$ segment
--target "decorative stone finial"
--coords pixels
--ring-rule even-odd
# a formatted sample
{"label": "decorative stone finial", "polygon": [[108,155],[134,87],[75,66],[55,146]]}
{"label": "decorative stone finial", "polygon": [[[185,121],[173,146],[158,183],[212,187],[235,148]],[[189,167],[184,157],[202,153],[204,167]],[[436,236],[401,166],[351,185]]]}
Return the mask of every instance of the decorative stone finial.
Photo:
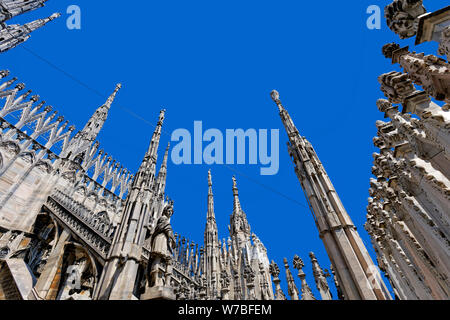
{"label": "decorative stone finial", "polygon": [[55,13],[53,14],[48,18],[50,21],[58,18],[61,16],[61,13]]}
{"label": "decorative stone finial", "polygon": [[276,103],[280,102],[280,96],[278,91],[274,90],[271,93],[272,100]]}

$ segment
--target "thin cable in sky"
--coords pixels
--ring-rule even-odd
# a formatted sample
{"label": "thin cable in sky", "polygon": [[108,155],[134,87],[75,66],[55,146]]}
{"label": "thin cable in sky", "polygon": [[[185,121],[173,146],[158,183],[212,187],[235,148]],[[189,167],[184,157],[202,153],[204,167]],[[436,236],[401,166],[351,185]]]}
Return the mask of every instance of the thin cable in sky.
{"label": "thin cable in sky", "polygon": [[[44,62],[52,68],[63,74],[67,77],[88,90],[101,97],[104,98],[104,95],[84,82],[57,66],[53,63],[47,59],[31,50],[25,46],[22,46],[23,49],[38,59]],[[223,165],[228,169],[238,174],[243,177],[249,181],[262,187],[269,191],[298,205],[309,210],[311,209],[304,204],[282,193],[277,190],[272,188],[245,174],[227,165]],[[115,105],[135,118],[147,124],[154,128],[156,127],[154,124],[131,110],[116,103]],[[170,137],[171,134],[163,130],[161,132]]]}

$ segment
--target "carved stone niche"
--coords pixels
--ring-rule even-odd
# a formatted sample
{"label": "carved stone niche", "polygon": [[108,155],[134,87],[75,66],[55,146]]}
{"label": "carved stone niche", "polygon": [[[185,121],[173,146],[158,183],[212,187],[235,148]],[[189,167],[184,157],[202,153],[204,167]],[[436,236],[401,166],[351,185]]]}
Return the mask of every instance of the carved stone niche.
{"label": "carved stone niche", "polygon": [[432,41],[441,42],[442,38],[442,34],[445,29],[450,25],[450,6],[431,13],[424,14],[418,18],[418,26],[416,40],[415,44],[417,45],[428,41]]}
{"label": "carved stone niche", "polygon": [[387,22],[388,27],[394,32],[402,39],[413,37],[416,33],[418,24],[418,18],[426,12],[426,10],[422,5],[423,0],[394,0],[393,2],[385,7],[385,15]]}

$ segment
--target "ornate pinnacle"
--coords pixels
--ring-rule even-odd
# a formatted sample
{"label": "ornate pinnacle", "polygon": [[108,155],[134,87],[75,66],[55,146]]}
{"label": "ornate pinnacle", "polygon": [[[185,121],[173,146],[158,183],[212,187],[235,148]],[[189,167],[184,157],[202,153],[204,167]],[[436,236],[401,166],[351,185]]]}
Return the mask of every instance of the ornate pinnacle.
{"label": "ornate pinnacle", "polygon": [[309,255],[313,266],[313,273],[315,280],[317,288],[319,291],[322,298],[322,300],[332,300],[332,296],[329,287],[328,283],[326,279],[328,277],[330,277],[328,270],[322,270],[314,253],[312,252],[311,251]]}
{"label": "ornate pinnacle", "polygon": [[162,125],[165,118],[165,115],[166,109],[162,109],[160,112],[159,120],[158,125]]}
{"label": "ornate pinnacle", "polygon": [[114,91],[108,99],[106,103],[105,102],[105,106],[109,109],[114,101],[118,92],[122,87],[122,83],[121,85],[120,83],[116,85],[116,87]]}
{"label": "ornate pinnacle", "polygon": [[163,168],[167,168],[168,158],[168,156],[170,148],[170,142],[169,142],[166,148],[163,160],[162,167]]}
{"label": "ornate pinnacle", "polygon": [[303,269],[305,265],[303,261],[299,256],[295,255],[294,259],[293,260],[293,264],[294,268],[298,270],[298,277],[300,278],[302,286],[301,288],[302,294],[302,300],[315,300],[315,298],[312,293],[310,288],[306,281],[306,275],[303,271],[302,269]]}
{"label": "ornate pinnacle", "polygon": [[233,185],[233,189],[232,187],[234,199],[234,208],[235,212],[240,209],[241,205],[240,207],[239,193],[238,191],[237,182],[235,176],[232,177]]}
{"label": "ornate pinnacle", "polygon": [[272,261],[269,267],[269,272],[274,278],[278,278],[280,273],[280,270],[277,264],[273,261]]}
{"label": "ornate pinnacle", "polygon": [[301,271],[304,267],[305,265],[302,259],[297,255],[296,254],[293,260],[293,267],[298,270]]}
{"label": "ornate pinnacle", "polygon": [[280,282],[281,282],[279,278],[280,270],[277,264],[273,261],[272,261],[269,267],[269,272],[273,278],[273,283],[274,283],[276,287],[275,298],[277,300],[286,300],[286,298],[280,286]]}
{"label": "ornate pinnacle", "polygon": [[53,14],[48,18],[50,21],[60,17],[61,15],[61,13],[55,13]]}
{"label": "ornate pinnacle", "polygon": [[288,286],[288,293],[292,300],[298,300],[299,298],[299,292],[291,272],[289,268],[289,264],[287,259],[285,258],[283,259],[286,271],[286,275]]}

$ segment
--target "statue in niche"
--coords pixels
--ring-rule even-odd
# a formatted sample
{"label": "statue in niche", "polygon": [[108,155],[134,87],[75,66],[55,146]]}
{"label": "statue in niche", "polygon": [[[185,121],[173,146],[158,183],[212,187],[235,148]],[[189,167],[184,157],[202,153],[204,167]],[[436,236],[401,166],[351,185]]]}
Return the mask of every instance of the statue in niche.
{"label": "statue in niche", "polygon": [[59,295],[58,300],[92,300],[92,292],[94,284],[94,278],[90,270],[88,261],[86,257],[82,257],[74,262],[73,264],[67,268],[67,277],[64,286]]}

